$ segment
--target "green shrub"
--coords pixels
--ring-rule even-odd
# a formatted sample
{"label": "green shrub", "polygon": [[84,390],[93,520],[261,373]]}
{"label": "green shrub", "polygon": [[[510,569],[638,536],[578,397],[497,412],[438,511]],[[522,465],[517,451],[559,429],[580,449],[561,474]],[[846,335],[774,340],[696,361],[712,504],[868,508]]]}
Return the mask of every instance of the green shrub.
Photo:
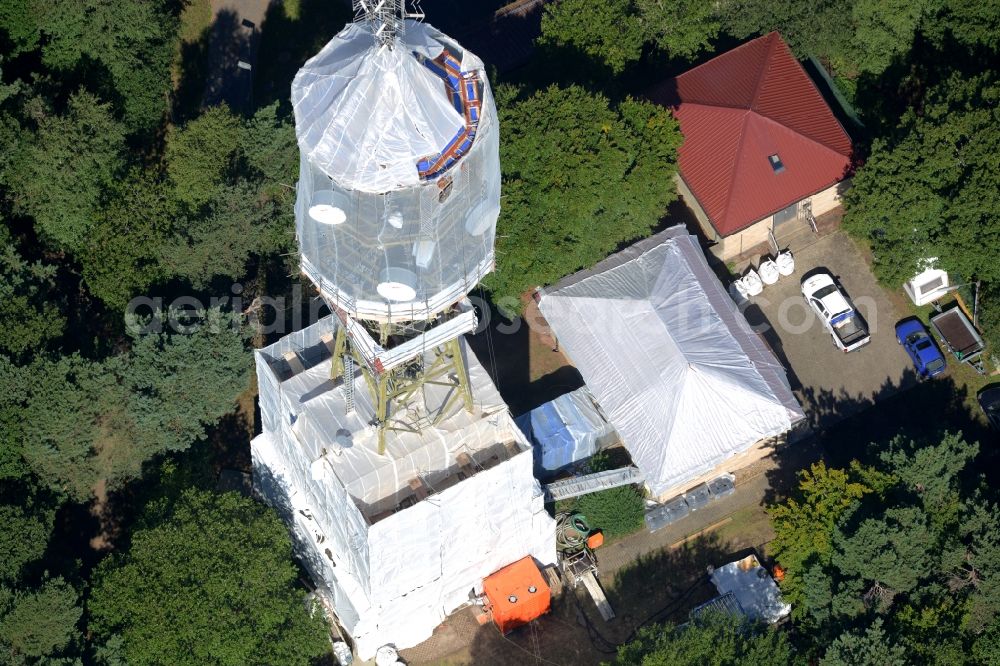
{"label": "green shrub", "polygon": [[601,530],[608,539],[632,533],[642,528],[644,523],[644,513],[643,498],[634,486],[628,485],[597,492],[580,497],[577,503],[577,510],[583,514],[592,528]]}

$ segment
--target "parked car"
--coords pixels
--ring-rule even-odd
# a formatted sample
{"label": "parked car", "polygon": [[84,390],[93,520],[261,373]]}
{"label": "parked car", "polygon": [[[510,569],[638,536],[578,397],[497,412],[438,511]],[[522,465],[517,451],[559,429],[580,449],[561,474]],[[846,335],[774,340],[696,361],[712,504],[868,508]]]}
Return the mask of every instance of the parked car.
{"label": "parked car", "polygon": [[994,385],[981,390],[977,397],[979,404],[991,426],[1000,433],[1000,385]]}
{"label": "parked car", "polygon": [[927,329],[919,319],[911,318],[899,322],[895,328],[897,342],[903,347],[913,362],[919,376],[927,378],[933,377],[946,370],[946,359],[931,337]]}
{"label": "parked car", "polygon": [[830,333],[835,345],[846,353],[855,350],[870,342],[870,335],[866,324],[837,285],[832,275],[826,272],[818,272],[803,280],[801,284],[801,291],[807,302],[823,322]]}

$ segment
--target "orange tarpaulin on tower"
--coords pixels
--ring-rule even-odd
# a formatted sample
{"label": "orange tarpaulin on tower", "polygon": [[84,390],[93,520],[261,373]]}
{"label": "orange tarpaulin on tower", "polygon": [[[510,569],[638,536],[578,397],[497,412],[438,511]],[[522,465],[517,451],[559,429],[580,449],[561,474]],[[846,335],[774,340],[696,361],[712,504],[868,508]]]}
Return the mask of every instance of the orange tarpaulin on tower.
{"label": "orange tarpaulin on tower", "polygon": [[503,634],[546,613],[550,606],[550,590],[532,557],[528,556],[511,564],[492,574],[484,580],[484,592],[490,604],[493,620]]}

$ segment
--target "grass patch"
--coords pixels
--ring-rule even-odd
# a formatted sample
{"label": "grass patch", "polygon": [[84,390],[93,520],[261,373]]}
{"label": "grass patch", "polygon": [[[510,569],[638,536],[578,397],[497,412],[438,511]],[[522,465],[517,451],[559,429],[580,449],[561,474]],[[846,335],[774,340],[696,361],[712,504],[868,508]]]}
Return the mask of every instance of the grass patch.
{"label": "grass patch", "polygon": [[642,496],[634,486],[629,485],[609,489],[581,496],[577,504],[577,509],[585,516],[592,527],[601,530],[607,539],[615,539],[636,532],[644,527],[644,505]]}
{"label": "grass patch", "polygon": [[718,543],[725,544],[729,547],[747,548],[752,547],[763,547],[774,538],[774,532],[770,519],[763,505],[753,505],[742,508],[728,516],[731,520],[714,531],[714,536]]}
{"label": "grass patch", "polygon": [[190,44],[200,39],[204,31],[212,24],[212,12],[210,0],[189,0],[180,15],[180,23],[179,36],[182,43]]}

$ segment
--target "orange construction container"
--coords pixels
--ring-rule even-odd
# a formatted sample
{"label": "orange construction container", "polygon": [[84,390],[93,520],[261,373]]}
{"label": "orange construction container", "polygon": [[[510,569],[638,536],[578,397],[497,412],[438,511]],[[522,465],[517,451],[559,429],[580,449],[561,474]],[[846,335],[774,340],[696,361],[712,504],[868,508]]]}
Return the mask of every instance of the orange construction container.
{"label": "orange construction container", "polygon": [[490,604],[493,620],[503,634],[545,614],[550,608],[550,590],[532,557],[528,556],[488,576],[483,584],[485,594]]}

